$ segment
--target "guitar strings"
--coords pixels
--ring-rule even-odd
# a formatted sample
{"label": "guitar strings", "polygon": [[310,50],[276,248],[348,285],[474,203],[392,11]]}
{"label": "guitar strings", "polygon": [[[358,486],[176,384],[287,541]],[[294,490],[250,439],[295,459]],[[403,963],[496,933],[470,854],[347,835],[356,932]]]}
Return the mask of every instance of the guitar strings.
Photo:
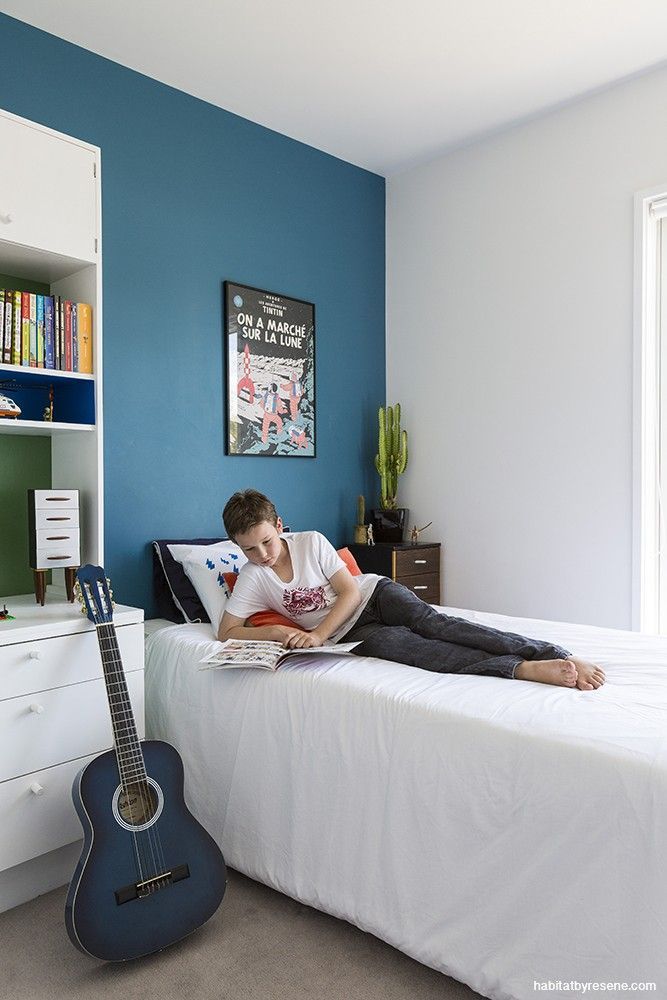
{"label": "guitar strings", "polygon": [[[105,649],[107,656],[107,665],[111,659],[114,669],[107,669],[107,675],[110,683],[118,686],[122,690],[111,693],[112,717],[114,724],[114,734],[121,787],[124,793],[133,837],[138,855],[141,880],[145,881],[151,871],[153,875],[157,874],[158,856],[161,852],[156,849],[157,845],[152,837],[140,836],[146,832],[137,829],[141,817],[150,813],[150,804],[144,794],[146,775],[143,759],[137,759],[135,751],[124,745],[119,727],[123,726],[131,743],[132,735],[129,723],[134,723],[129,699],[125,695],[126,687],[120,659],[114,655],[114,637],[107,627],[105,636],[100,634],[100,642],[106,641],[109,647]],[[132,799],[134,790],[140,803],[141,813],[136,817]]]}
{"label": "guitar strings", "polygon": [[[116,637],[112,626],[107,626],[107,634],[105,638],[110,645],[111,658],[116,669],[110,673],[121,679],[116,682],[121,690],[115,694],[115,705],[120,708],[123,716],[122,720],[130,742],[136,741],[136,748],[121,749],[121,783],[125,791],[132,825],[139,826],[142,818],[148,817],[149,826],[144,830],[135,829],[133,832],[139,846],[147,847],[151,857],[153,877],[165,871],[164,857],[158,830],[154,822],[150,821],[155,812],[142,753],[137,734],[124,676]],[[132,791],[135,791],[140,804],[140,814],[135,817],[132,802]],[[152,885],[148,891],[154,891]]]}
{"label": "guitar strings", "polygon": [[[119,754],[119,749],[116,737],[115,723],[113,705],[110,695],[105,660],[105,650],[100,633],[100,629],[104,623],[101,610],[99,611],[89,584],[85,593],[87,606],[96,627],[104,671],[105,682],[109,699],[115,751],[120,780],[122,785],[122,764]],[[144,872],[139,844],[134,829],[132,833],[135,858],[140,880],[144,881]],[[82,584],[82,593],[85,588]]]}
{"label": "guitar strings", "polygon": [[[124,716],[123,721],[128,732],[130,742],[136,741],[136,749],[122,751],[131,764],[129,769],[137,772],[127,782],[127,771],[124,775],[126,791],[131,818],[133,824],[143,816],[150,824],[147,829],[134,831],[136,836],[147,841],[153,863],[153,875],[161,874],[166,868],[159,831],[155,822],[150,822],[158,806],[158,802],[153,803],[153,796],[148,781],[143,755],[138,737],[122,665],[117,639],[113,625],[106,623],[108,634],[104,637],[110,644],[111,658],[115,669],[109,673],[121,678],[117,682],[121,689],[115,696],[116,704],[120,706]],[[129,789],[131,785],[136,789],[141,803],[141,815],[135,819]],[[128,761],[123,761],[123,769]]]}
{"label": "guitar strings", "polygon": [[[91,599],[87,602],[97,629],[101,652],[107,656],[102,656],[112,718],[115,750],[121,786],[125,794],[130,817],[135,858],[141,881],[145,881],[151,866],[146,850],[147,845],[151,856],[153,877],[166,870],[160,837],[153,821],[145,831],[135,830],[139,816],[135,819],[130,786],[137,788],[143,817],[148,816],[150,821],[154,813],[143,756],[138,738],[114,628],[111,623],[105,623],[101,611],[92,599],[92,588],[88,587],[87,596]],[[129,742],[136,739],[139,756],[137,761],[134,750],[124,750],[120,743],[120,735],[116,728],[121,719],[114,710],[114,706],[119,707],[123,716],[123,722],[129,734]],[[129,758],[137,775],[128,781],[124,757]],[[101,583],[97,581],[101,600],[106,599]],[[120,693],[111,691],[110,684],[120,687]],[[108,670],[109,655],[114,668]],[[149,886],[150,893],[158,886]],[[103,644],[105,640],[111,648],[106,648]],[[106,627],[106,636],[100,633]],[[142,833],[149,836],[140,837]]]}

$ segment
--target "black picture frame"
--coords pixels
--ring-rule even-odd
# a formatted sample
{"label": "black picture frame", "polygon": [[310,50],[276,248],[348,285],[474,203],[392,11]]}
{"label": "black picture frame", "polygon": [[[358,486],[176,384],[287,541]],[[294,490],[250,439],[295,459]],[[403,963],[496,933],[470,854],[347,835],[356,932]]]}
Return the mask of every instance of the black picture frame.
{"label": "black picture frame", "polygon": [[225,379],[226,391],[225,454],[237,456],[307,458],[316,458],[315,306],[312,302],[227,280],[223,284]]}

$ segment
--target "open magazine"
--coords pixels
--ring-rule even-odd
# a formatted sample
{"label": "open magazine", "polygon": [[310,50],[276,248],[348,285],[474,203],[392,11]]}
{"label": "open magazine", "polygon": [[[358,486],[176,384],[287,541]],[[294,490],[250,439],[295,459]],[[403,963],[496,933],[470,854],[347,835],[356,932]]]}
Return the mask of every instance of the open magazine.
{"label": "open magazine", "polygon": [[349,654],[357,643],[345,643],[336,645],[294,649],[286,649],[280,642],[230,639],[221,644],[216,652],[205,657],[201,662],[205,668],[228,668],[247,667],[275,671],[287,660],[299,655],[308,654],[323,654],[339,656]]}

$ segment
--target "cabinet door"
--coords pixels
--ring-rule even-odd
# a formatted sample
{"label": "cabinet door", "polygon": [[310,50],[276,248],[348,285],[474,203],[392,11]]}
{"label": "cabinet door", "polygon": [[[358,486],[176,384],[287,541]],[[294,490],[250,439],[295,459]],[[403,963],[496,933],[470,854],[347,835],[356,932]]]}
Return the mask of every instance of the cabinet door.
{"label": "cabinet door", "polygon": [[96,180],[94,176],[95,153],[72,141],[57,137],[35,126],[0,115],[0,239],[87,261],[95,261],[96,211]]}

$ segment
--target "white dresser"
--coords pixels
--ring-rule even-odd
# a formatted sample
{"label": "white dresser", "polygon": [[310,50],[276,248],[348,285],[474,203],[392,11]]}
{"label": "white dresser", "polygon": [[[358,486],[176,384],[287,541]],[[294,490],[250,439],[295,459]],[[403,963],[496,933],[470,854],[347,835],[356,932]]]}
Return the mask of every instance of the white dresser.
{"label": "white dresser", "polygon": [[[0,833],[0,912],[70,879],[83,833],[72,803],[71,787],[76,774],[91,758],[112,746],[111,723],[95,627],[79,611],[79,603],[72,605],[50,593],[44,607],[37,605],[32,595],[4,599],[14,621],[0,621]],[[143,683],[144,651],[143,610],[117,605],[114,610],[114,620],[138,733],[144,737],[144,706]]]}

